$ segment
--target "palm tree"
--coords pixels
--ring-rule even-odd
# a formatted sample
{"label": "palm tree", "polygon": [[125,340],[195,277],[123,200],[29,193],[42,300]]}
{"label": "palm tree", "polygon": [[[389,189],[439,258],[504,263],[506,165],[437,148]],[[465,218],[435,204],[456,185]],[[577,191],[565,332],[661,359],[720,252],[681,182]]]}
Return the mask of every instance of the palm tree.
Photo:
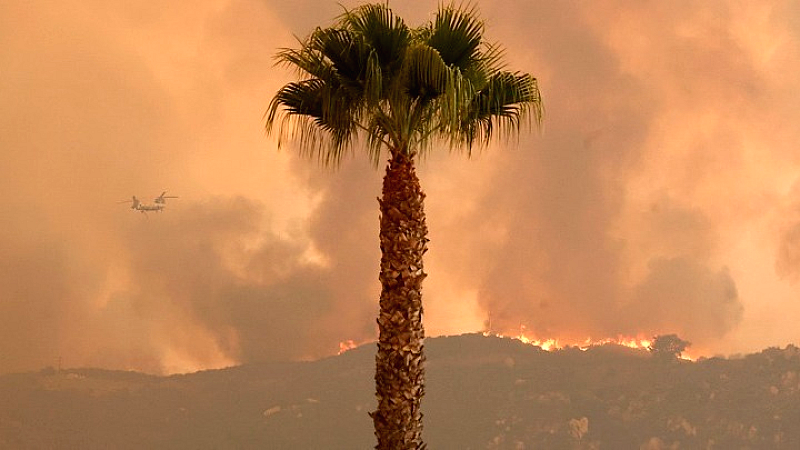
{"label": "palm tree", "polygon": [[424,391],[424,367],[421,286],[424,279],[423,258],[428,243],[423,201],[424,197],[415,170],[415,161],[435,140],[470,153],[473,146],[487,144],[494,134],[514,135],[532,116],[539,124],[543,110],[536,80],[529,74],[504,70],[501,48],[484,41],[484,27],[474,7],[440,6],[432,21],[418,28],[410,28],[384,4],[369,4],[345,11],[329,28],[318,28],[296,48],[279,51],[277,60],[297,70],[300,79],[282,86],[271,101],[265,118],[268,133],[278,124],[278,146],[288,138],[299,140],[300,152],[335,166],[359,138],[376,167],[388,152],[388,163],[379,202],[381,262],[379,277],[382,287],[378,320],[379,332],[375,377],[378,406],[372,415],[378,450],[425,449],[421,436],[422,427],[420,401]]}

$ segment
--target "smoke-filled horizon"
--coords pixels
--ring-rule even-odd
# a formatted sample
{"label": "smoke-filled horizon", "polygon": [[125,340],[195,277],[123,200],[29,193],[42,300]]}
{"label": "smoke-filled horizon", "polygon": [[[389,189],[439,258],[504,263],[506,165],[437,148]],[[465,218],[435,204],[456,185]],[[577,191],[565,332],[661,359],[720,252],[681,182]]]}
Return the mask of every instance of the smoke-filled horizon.
{"label": "smoke-filled horizon", "polygon": [[[0,373],[64,364],[170,373],[265,360],[315,358],[337,353],[339,342],[374,340],[378,292],[378,204],[383,168],[374,169],[358,149],[335,171],[303,158],[290,146],[281,150],[263,130],[263,114],[274,92],[295,75],[274,64],[273,56],[342,12],[335,1],[203,0],[188,7],[157,2],[50,2],[35,0],[0,4],[0,230]],[[723,2],[511,2],[477,2],[491,40],[503,44],[510,69],[528,72],[539,78],[546,111],[543,131],[523,130],[518,140],[500,140],[469,158],[440,146],[419,161],[431,239],[426,261],[425,318],[428,336],[480,331],[490,316],[492,330],[513,335],[523,328],[529,337],[579,340],[676,333],[706,355],[744,352],[800,341],[795,325],[800,318],[800,108],[798,104],[800,57],[800,7],[788,1]],[[162,213],[140,214],[119,203],[133,195],[149,201],[164,190],[176,196]],[[412,27],[430,18],[438,2],[391,5]]]}

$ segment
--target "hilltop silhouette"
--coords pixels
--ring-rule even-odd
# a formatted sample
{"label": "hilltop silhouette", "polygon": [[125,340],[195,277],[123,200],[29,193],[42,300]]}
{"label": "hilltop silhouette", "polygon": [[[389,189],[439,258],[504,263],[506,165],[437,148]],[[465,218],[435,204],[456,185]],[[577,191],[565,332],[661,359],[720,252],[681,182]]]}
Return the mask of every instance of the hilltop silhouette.
{"label": "hilltop silhouette", "polygon": [[[549,352],[514,340],[473,334],[427,339],[426,344],[429,353],[427,393],[423,400],[426,442],[435,449],[745,448],[800,448],[800,350],[796,347],[772,348],[736,359],[710,358],[694,362],[653,356],[651,352],[609,344],[584,350],[570,348]],[[167,448],[174,449],[366,449],[375,446],[368,412],[374,409],[373,380],[374,349],[372,343],[319,361],[252,364],[218,370],[162,377],[129,372],[88,369],[52,370],[0,376],[0,448],[48,449],[52,448],[115,449]]]}

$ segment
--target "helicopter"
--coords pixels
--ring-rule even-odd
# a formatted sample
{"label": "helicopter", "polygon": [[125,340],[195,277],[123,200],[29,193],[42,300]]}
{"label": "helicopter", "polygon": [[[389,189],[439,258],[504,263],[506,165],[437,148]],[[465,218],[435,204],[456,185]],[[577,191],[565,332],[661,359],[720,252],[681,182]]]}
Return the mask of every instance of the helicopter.
{"label": "helicopter", "polygon": [[118,203],[131,203],[131,209],[134,210],[139,211],[146,215],[147,212],[160,212],[164,210],[166,206],[166,199],[179,198],[178,196],[166,196],[167,191],[163,191],[159,196],[154,199],[154,203],[150,204],[144,203],[134,195],[131,200],[125,200]]}

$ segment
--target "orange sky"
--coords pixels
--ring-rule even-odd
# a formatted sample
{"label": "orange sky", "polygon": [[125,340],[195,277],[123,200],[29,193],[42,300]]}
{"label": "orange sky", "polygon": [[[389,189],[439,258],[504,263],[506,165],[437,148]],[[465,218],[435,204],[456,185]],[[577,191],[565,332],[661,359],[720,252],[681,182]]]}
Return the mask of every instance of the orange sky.
{"label": "orange sky", "polygon": [[[382,177],[358,151],[336,171],[326,170],[288,150],[277,152],[274,140],[264,135],[262,116],[273,93],[293,75],[272,63],[274,53],[341,12],[335,1],[201,0],[189,7],[163,2],[13,0],[0,4],[0,357],[0,372],[31,370],[54,364],[134,369],[163,374],[268,359],[316,357],[336,353],[339,341],[373,339],[378,290],[377,201]],[[424,293],[428,335],[479,331],[491,311],[493,329],[511,334],[521,326],[537,338],[602,338],[624,334],[677,333],[707,354],[744,352],[800,341],[796,325],[800,319],[800,79],[800,9],[794,1],[667,2],[647,1],[547,2],[478,2],[491,39],[505,44],[509,66],[538,76],[547,110],[544,132],[525,132],[518,142],[498,142],[469,160],[447,151],[433,152],[420,165],[431,239]],[[162,214],[146,217],[116,203],[132,196],[152,198],[165,189],[180,197]],[[413,27],[429,16],[437,2],[427,0],[393,6]]]}

